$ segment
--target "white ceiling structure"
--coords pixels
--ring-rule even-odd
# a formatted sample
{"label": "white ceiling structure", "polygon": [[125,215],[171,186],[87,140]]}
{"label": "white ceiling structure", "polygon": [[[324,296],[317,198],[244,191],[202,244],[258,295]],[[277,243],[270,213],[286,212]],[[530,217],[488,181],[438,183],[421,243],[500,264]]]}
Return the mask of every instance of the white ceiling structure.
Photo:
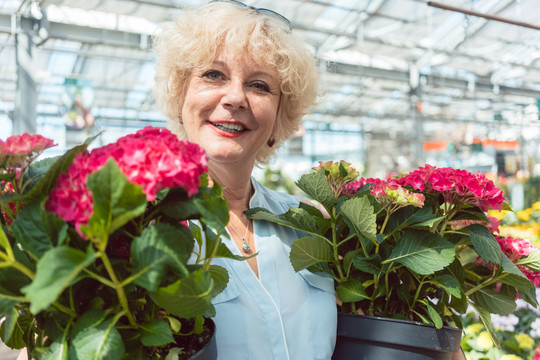
{"label": "white ceiling structure", "polygon": [[[446,140],[471,141],[473,137],[489,137],[498,140],[519,140],[529,144],[527,151],[537,157],[538,148],[533,145],[540,142],[540,8],[538,0],[442,0],[435,2],[420,0],[246,0],[245,4],[275,10],[291,20],[295,30],[310,46],[320,61],[325,96],[304,120],[307,130],[358,132],[365,141],[364,150],[380,156],[387,149],[420,160],[423,142]],[[201,5],[205,0],[0,0],[0,114],[12,114],[16,102],[17,90],[15,33],[31,26],[32,18],[40,18],[40,10],[46,10],[48,24],[45,31],[35,31],[34,76],[37,82],[37,109],[38,123],[61,117],[65,111],[66,78],[92,88],[92,113],[102,125],[124,127],[139,127],[149,124],[163,124],[164,118],[156,110],[152,97],[153,75],[153,56],[149,48],[150,37],[157,25],[185,7]]]}

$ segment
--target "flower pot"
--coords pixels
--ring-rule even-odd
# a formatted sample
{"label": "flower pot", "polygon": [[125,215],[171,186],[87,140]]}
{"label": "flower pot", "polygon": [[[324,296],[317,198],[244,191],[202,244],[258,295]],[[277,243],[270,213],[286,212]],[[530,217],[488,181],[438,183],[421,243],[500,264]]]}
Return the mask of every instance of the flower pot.
{"label": "flower pot", "polygon": [[372,360],[383,359],[416,360],[425,360],[429,359],[448,360],[452,359],[452,353],[460,349],[461,333],[460,329],[449,327],[438,329],[431,325],[415,322],[385,318],[338,313],[338,333],[336,346],[332,360],[353,360],[368,359]]}
{"label": "flower pot", "polygon": [[189,360],[217,360],[217,347],[215,333],[215,323],[210,318],[206,318],[205,324],[210,330],[212,334],[210,340],[201,350],[191,357],[190,356]]}

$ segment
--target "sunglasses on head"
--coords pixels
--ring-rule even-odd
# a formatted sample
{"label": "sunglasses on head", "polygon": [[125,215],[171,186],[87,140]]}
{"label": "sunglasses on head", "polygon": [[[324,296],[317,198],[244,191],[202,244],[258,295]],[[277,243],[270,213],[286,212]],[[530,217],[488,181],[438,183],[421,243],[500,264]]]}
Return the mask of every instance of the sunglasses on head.
{"label": "sunglasses on head", "polygon": [[280,20],[286,24],[290,30],[294,29],[292,24],[287,18],[280,14],[272,10],[264,8],[258,8],[253,6],[247,5],[239,1],[233,0],[213,0],[209,2],[211,3],[216,2],[222,2],[234,4],[242,7],[246,7],[251,9],[255,11],[256,13],[260,14],[264,14],[272,16]]}

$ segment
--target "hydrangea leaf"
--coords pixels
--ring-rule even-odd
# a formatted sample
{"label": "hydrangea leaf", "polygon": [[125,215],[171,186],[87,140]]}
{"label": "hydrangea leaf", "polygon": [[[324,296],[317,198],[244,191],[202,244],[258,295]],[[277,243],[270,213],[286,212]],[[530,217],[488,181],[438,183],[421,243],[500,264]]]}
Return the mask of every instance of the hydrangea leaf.
{"label": "hydrangea leaf", "polygon": [[374,254],[367,258],[362,255],[358,254],[354,256],[352,261],[356,269],[368,273],[376,275],[381,273],[382,269],[381,268],[381,256],[378,254]]}
{"label": "hydrangea leaf", "polygon": [[221,187],[216,183],[213,188],[201,191],[200,196],[194,199],[194,204],[201,214],[201,222],[221,233],[225,233],[225,227],[229,220],[229,215],[227,203],[222,197],[222,192]]}
{"label": "hydrangea leaf", "polygon": [[392,251],[390,255],[383,263],[396,262],[401,264],[416,273],[422,275],[427,275],[432,274],[442,269],[453,262],[455,257],[455,250],[456,246],[439,235],[430,232],[417,230],[406,230],[401,237]]}
{"label": "hydrangea leaf", "polygon": [[85,253],[79,250],[65,246],[60,246],[47,251],[37,263],[36,275],[34,281],[30,284],[22,288],[22,292],[30,299],[30,312],[36,314],[50,306],[80,273],[80,272],[94,261],[95,257],[92,251]]}
{"label": "hydrangea leaf", "polygon": [[224,267],[217,265],[210,265],[208,271],[212,277],[213,283],[214,285],[212,297],[213,297],[222,292],[226,288],[229,281],[229,276],[228,272]]}
{"label": "hydrangea leaf", "polygon": [[437,329],[441,329],[443,325],[443,322],[441,317],[435,309],[428,303],[427,302],[426,306],[429,317]]}
{"label": "hydrangea leaf", "polygon": [[540,272],[540,250],[538,249],[535,249],[531,250],[528,256],[520,259],[515,263],[518,265],[527,266],[531,271],[536,272]]}
{"label": "hydrangea leaf", "polygon": [[190,274],[186,277],[179,280],[165,287],[158,288],[156,292],[151,295],[152,299],[161,307],[172,314],[182,318],[190,318],[201,315],[210,307],[210,303],[213,293],[213,282],[212,277],[209,272],[203,269],[199,269]]}
{"label": "hydrangea leaf", "polygon": [[60,337],[55,340],[40,360],[68,360],[69,351],[67,341],[64,337]]}
{"label": "hydrangea leaf", "polygon": [[293,267],[296,272],[309,267],[320,262],[327,262],[333,260],[333,254],[331,246],[323,239],[314,237],[303,237],[293,242],[289,257]]}
{"label": "hydrangea leaf", "polygon": [[448,274],[442,274],[435,277],[430,282],[438,285],[444,289],[448,293],[459,299],[463,298],[462,297],[462,292],[459,284],[455,277]]}
{"label": "hydrangea leaf", "polygon": [[500,342],[493,328],[491,321],[491,315],[489,311],[481,307],[474,304],[471,304],[476,311],[479,316],[480,320],[489,334],[492,341],[497,348],[500,348]]}
{"label": "hydrangea leaf", "polygon": [[482,288],[474,292],[471,296],[471,298],[477,306],[481,307],[489,312],[489,313],[502,315],[510,313],[515,310],[516,306],[515,300],[516,292],[511,290],[504,286],[499,292],[488,288]]}
{"label": "hydrangea leaf", "polygon": [[162,346],[174,342],[171,328],[167,322],[161,319],[155,319],[150,322],[140,325],[141,330],[141,343],[145,346]]}
{"label": "hydrangea leaf", "polygon": [[136,237],[131,244],[131,254],[134,266],[132,271],[132,275],[136,284],[150,291],[155,291],[158,287],[163,279],[167,274],[165,270],[168,266],[177,270],[183,276],[187,275],[186,263],[192,252],[193,246],[193,239],[189,230],[184,227],[178,227],[165,223],[158,223],[154,225],[144,229],[140,236]]}
{"label": "hydrangea leaf", "polygon": [[300,208],[292,207],[287,212],[276,215],[265,209],[261,208],[255,208],[248,210],[245,212],[248,217],[257,220],[262,220],[286,226],[306,233],[318,237],[322,237],[316,218],[312,215],[311,211],[301,207]]}
{"label": "hydrangea leaf", "polygon": [[18,321],[19,317],[19,312],[13,307],[6,313],[2,323],[1,333],[0,334],[0,338],[5,342],[9,340],[12,336]]}
{"label": "hydrangea leaf", "polygon": [[106,320],[98,325],[86,328],[80,331],[73,339],[69,358],[77,359],[94,360],[108,359],[109,360],[121,360],[125,352],[125,348],[120,334],[111,320]]}
{"label": "hydrangea leaf", "polygon": [[74,147],[66,151],[62,156],[58,158],[49,166],[52,161],[51,159],[46,159],[39,161],[33,163],[30,167],[35,170],[44,167],[47,171],[39,170],[39,172],[45,174],[41,176],[36,176],[36,184],[30,186],[31,190],[23,196],[22,200],[27,204],[50,193],[51,189],[53,188],[60,173],[66,171],[69,165],[73,162],[73,158],[78,154],[84,152],[92,141],[101,134],[98,134],[89,138],[82,144]]}
{"label": "hydrangea leaf", "polygon": [[71,333],[72,337],[74,337],[80,332],[89,327],[95,327],[99,326],[102,322],[106,320],[106,313],[104,310],[96,309],[91,309],[93,310],[86,311],[77,321],[73,327]]}
{"label": "hydrangea leaf", "polygon": [[63,243],[67,235],[67,231],[68,225],[63,220],[52,213],[44,210],[42,204],[38,202],[34,202],[24,208],[14,221],[12,225],[13,234],[20,243],[26,252],[30,253],[34,258],[40,258],[45,252],[54,247]]}
{"label": "hydrangea leaf", "polygon": [[5,320],[0,327],[0,334],[2,335],[2,339],[5,344],[12,349],[21,349],[25,347],[25,340],[29,340],[28,337],[33,335],[31,329],[33,321],[33,317],[28,315],[19,315],[17,319],[17,323],[10,335],[9,340],[3,337],[6,332],[5,326],[7,325]]}
{"label": "hydrangea leaf", "polygon": [[431,227],[435,223],[441,219],[439,218],[434,218],[432,211],[429,207],[418,208],[413,206],[405,206],[394,213],[390,218],[388,222],[387,229],[384,233],[390,233],[399,229],[411,226],[413,224],[419,227]]}
{"label": "hydrangea leaf", "polygon": [[344,217],[345,222],[355,231],[359,238],[366,238],[375,241],[376,225],[376,214],[374,213],[374,209],[369,200],[365,195],[360,197],[353,197],[343,202],[339,209],[339,211]]}
{"label": "hydrangea leaf", "polygon": [[469,231],[470,238],[475,250],[482,259],[488,262],[491,262],[495,264],[501,264],[503,254],[498,243],[492,234],[487,227],[479,224],[473,224],[465,228]]}
{"label": "hydrangea leaf", "polygon": [[337,199],[335,197],[332,192],[329,184],[326,177],[324,167],[318,171],[311,172],[308,174],[302,176],[295,184],[308,195],[321,204],[327,209],[329,209],[337,203]]}
{"label": "hydrangea leaf", "polygon": [[361,281],[354,279],[350,279],[341,283],[336,287],[336,291],[339,299],[343,302],[354,302],[364,300],[369,298],[363,286]]}
{"label": "hydrangea leaf", "polygon": [[113,159],[109,159],[105,165],[101,169],[87,177],[87,185],[92,193],[93,203],[93,213],[88,223],[88,226],[81,226],[83,232],[88,238],[101,237],[105,237],[112,233],[132,219],[142,214],[146,207],[147,201],[141,187],[128,181],[126,177]]}

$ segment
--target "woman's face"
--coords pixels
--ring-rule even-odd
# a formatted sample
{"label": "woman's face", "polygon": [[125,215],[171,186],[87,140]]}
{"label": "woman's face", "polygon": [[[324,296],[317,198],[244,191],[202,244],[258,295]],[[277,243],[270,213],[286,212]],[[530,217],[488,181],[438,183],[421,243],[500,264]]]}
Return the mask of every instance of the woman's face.
{"label": "woman's face", "polygon": [[277,72],[267,64],[255,62],[250,56],[240,53],[224,50],[209,67],[195,72],[191,76],[182,108],[180,110],[181,116],[188,140],[199,144],[206,152],[211,161],[226,163],[240,163],[253,166],[257,152],[264,146],[272,135],[277,116],[278,107],[280,99],[280,83]]}

